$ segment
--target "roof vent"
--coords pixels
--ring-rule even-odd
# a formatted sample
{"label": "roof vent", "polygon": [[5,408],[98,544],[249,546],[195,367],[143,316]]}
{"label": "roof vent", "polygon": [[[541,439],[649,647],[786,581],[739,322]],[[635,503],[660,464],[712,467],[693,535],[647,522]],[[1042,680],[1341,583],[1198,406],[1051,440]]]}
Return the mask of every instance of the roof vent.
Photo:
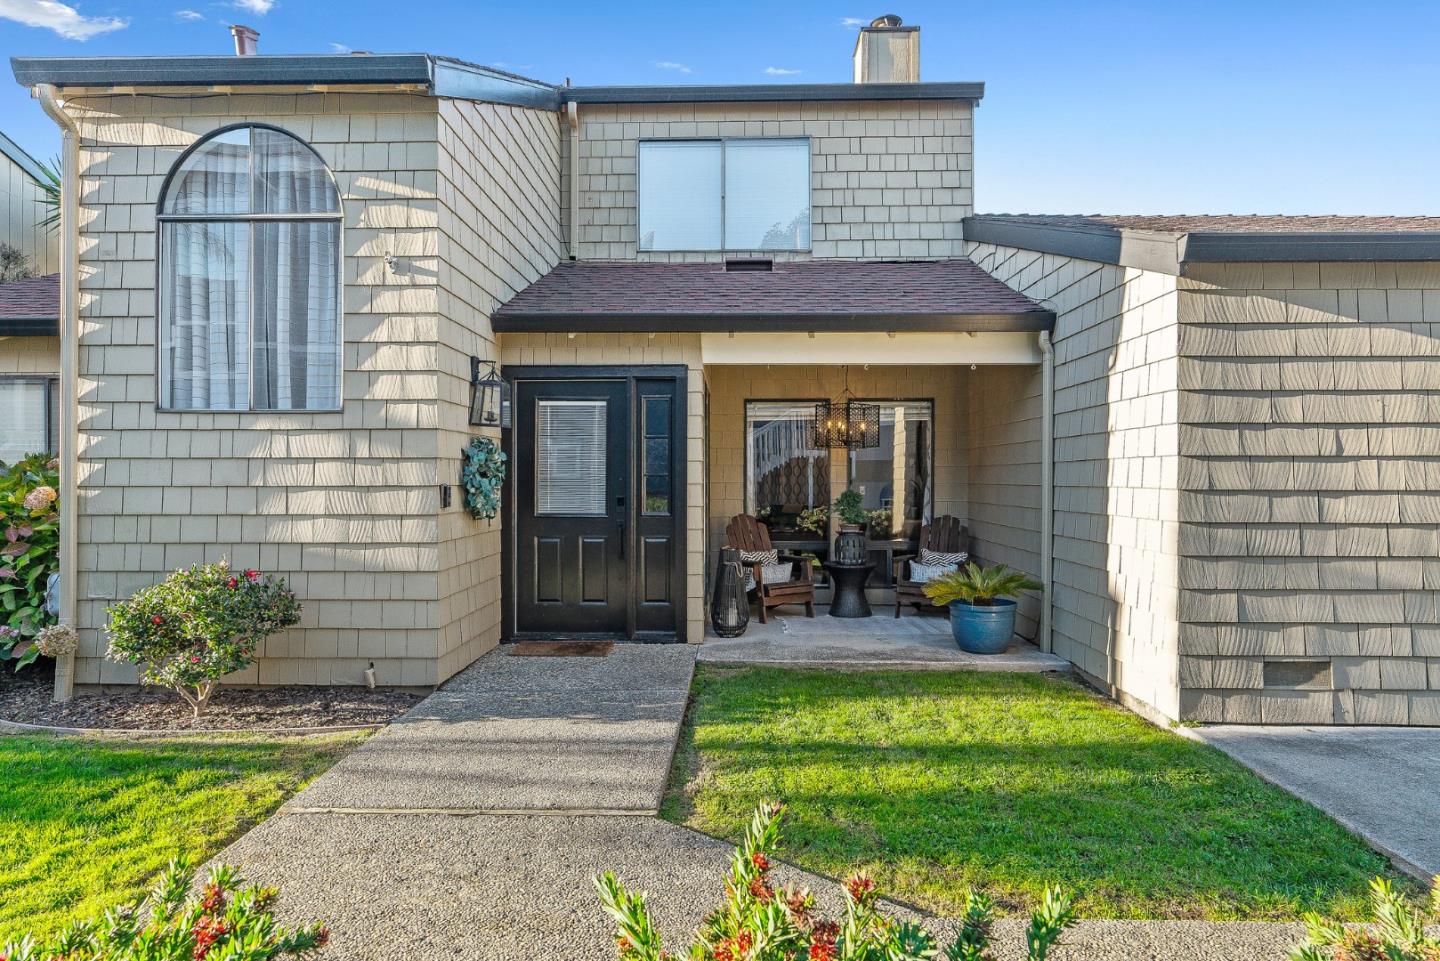
{"label": "roof vent", "polygon": [[901,26],[903,22],[900,16],[893,14],[888,14],[875,18],[870,25],[873,28],[893,28]]}
{"label": "roof vent", "polygon": [[234,24],[230,28],[233,37],[236,56],[255,56],[258,51],[258,32],[252,28],[244,25]]}
{"label": "roof vent", "polygon": [[724,265],[725,272],[773,272],[774,260],[767,258],[738,258],[725,260]]}

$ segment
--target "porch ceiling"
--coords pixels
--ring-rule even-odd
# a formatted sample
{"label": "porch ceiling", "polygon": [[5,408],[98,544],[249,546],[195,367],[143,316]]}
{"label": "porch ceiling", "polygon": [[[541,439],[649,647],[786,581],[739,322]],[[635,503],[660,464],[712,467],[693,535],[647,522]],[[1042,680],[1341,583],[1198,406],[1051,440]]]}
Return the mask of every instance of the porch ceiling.
{"label": "porch ceiling", "polygon": [[773,263],[773,269],[727,269],[726,263],[581,262],[562,263],[513,298],[492,315],[496,332],[1027,332],[1053,329],[1054,313],[997,280],[966,258],[893,262],[817,260]]}

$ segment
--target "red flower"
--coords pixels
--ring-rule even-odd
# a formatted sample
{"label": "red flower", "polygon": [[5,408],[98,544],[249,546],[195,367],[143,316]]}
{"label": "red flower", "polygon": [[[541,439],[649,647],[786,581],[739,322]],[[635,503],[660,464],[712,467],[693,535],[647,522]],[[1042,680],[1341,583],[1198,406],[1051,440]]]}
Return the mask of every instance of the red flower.
{"label": "red flower", "polygon": [[151,616],[151,624],[158,626],[164,624],[164,619],[160,615],[156,614]]}
{"label": "red flower", "polygon": [[219,885],[212,882],[205,885],[201,905],[204,910],[212,913],[223,909],[225,903],[223,890]]}
{"label": "red flower", "polygon": [[231,589],[237,588],[239,583],[237,578],[232,576],[227,581],[227,587]]}
{"label": "red flower", "polygon": [[196,941],[193,956],[198,961],[203,961],[213,946],[230,931],[222,918],[211,915],[203,915],[196,923],[191,932]]}
{"label": "red flower", "polygon": [[838,925],[833,922],[826,921],[818,923],[811,932],[811,938],[808,955],[809,961],[833,961],[836,957],[836,942],[839,931]]}
{"label": "red flower", "polygon": [[322,948],[329,944],[331,934],[330,929],[326,926],[322,925],[318,930],[316,934],[316,947]]}
{"label": "red flower", "polygon": [[770,870],[771,864],[766,856],[763,852],[754,852],[751,857],[752,864],[760,871],[763,872]]}
{"label": "red flower", "polygon": [[762,902],[767,902],[773,898],[774,894],[773,890],[769,884],[761,878],[756,878],[751,880],[749,887],[749,892],[751,896]]}
{"label": "red flower", "polygon": [[253,569],[246,569],[243,573],[247,580],[255,581],[260,577],[259,572]]}
{"label": "red flower", "polygon": [[863,874],[856,874],[845,880],[844,885],[845,889],[852,899],[858,902],[863,902],[873,895],[875,890],[875,882],[869,877]]}

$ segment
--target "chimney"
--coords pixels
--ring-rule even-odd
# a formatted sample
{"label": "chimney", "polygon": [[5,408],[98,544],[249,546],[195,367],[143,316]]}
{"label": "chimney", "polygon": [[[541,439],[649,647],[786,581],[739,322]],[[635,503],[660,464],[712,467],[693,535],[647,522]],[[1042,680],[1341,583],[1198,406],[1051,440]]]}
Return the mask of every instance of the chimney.
{"label": "chimney", "polygon": [[904,26],[899,16],[888,14],[874,19],[869,26],[860,29],[854,53],[854,83],[916,83],[920,81],[919,50],[919,26]]}
{"label": "chimney", "polygon": [[255,56],[258,51],[258,32],[251,27],[236,24],[229,27],[234,39],[235,56]]}

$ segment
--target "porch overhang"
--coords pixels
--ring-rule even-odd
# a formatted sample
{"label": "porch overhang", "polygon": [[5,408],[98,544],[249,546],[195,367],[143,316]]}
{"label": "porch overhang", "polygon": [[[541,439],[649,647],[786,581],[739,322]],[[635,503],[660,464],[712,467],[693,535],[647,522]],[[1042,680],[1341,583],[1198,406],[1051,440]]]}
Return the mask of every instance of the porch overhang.
{"label": "porch overhang", "polygon": [[1010,288],[968,260],[958,259],[900,262],[813,260],[775,263],[763,269],[732,269],[725,263],[580,262],[560,264],[497,310],[492,317],[493,330],[503,333],[924,333],[1035,332],[1053,329],[1055,313]]}
{"label": "porch overhang", "polygon": [[59,275],[51,274],[0,284],[0,337],[13,336],[59,336]]}

